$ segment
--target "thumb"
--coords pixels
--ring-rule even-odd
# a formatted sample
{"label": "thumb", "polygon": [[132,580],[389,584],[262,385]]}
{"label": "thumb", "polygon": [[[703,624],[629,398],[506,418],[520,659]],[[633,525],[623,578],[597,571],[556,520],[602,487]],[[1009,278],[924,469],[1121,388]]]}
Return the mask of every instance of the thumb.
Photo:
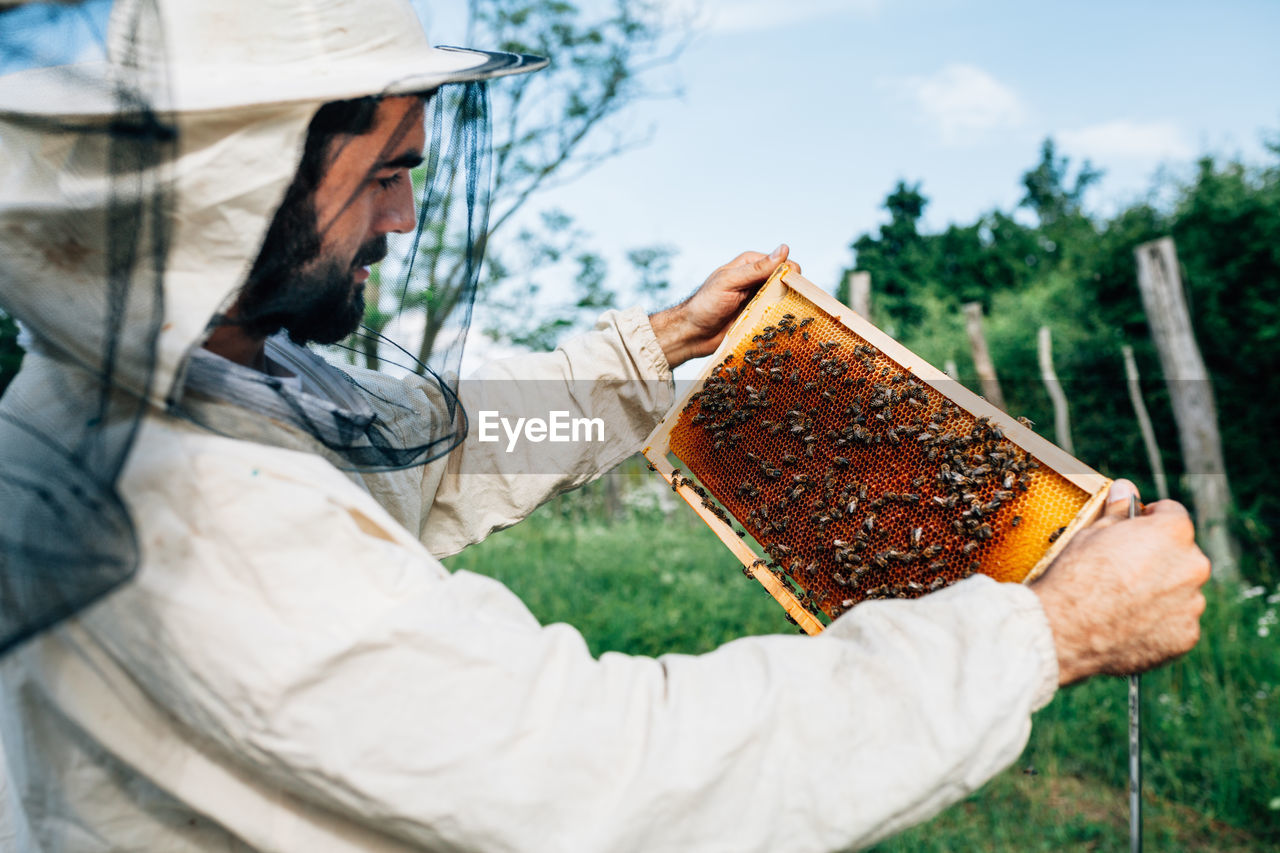
{"label": "thumb", "polygon": [[769,277],[779,265],[785,261],[789,252],[789,247],[785,244],[780,244],[770,255],[755,253],[744,253],[733,263],[722,268],[719,272],[724,276],[723,282],[730,287],[737,289],[746,289],[757,285]]}
{"label": "thumb", "polygon": [[1128,518],[1132,499],[1138,498],[1138,492],[1136,487],[1132,482],[1125,479],[1114,480],[1110,488],[1103,514],[1097,524],[1108,525]]}
{"label": "thumb", "polygon": [[789,248],[786,243],[781,243],[768,256],[763,256],[756,261],[755,265],[758,271],[767,273],[771,273],[777,266],[785,261],[789,253]]}

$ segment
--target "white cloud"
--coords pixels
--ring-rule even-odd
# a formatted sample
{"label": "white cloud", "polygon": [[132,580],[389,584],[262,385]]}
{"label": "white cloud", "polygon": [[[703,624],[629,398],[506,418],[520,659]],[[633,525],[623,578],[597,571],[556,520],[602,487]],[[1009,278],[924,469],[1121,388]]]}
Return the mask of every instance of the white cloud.
{"label": "white cloud", "polygon": [[789,0],[785,3],[778,0],[668,0],[668,4],[679,13],[690,15],[700,24],[710,31],[719,33],[769,30],[793,24],[852,13],[869,14],[878,11],[883,0]]}
{"label": "white cloud", "polygon": [[952,63],[930,75],[910,76],[892,84],[916,105],[926,120],[936,128],[944,143],[952,144],[969,140],[989,131],[1017,126],[1022,122],[1025,111],[1016,92],[982,69],[964,63]]}
{"label": "white cloud", "polygon": [[1194,155],[1194,149],[1181,129],[1172,121],[1138,121],[1121,119],[1091,125],[1077,129],[1061,131],[1057,136],[1063,150],[1077,156],[1090,158],[1096,161],[1149,161],[1186,159]]}

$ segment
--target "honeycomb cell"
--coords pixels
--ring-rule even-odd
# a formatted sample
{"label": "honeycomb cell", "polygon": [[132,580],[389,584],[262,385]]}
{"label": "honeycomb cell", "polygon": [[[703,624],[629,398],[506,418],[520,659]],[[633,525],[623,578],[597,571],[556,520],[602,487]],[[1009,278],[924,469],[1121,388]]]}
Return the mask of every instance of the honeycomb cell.
{"label": "honeycomb cell", "polygon": [[797,590],[802,605],[833,618],[863,599],[921,596],[979,571],[1002,581],[1022,581],[1090,496],[1005,437],[997,426],[966,411],[799,294],[789,289],[784,298],[767,309],[757,327],[746,331],[681,412],[670,435],[670,449],[705,488],[762,545],[778,577]]}

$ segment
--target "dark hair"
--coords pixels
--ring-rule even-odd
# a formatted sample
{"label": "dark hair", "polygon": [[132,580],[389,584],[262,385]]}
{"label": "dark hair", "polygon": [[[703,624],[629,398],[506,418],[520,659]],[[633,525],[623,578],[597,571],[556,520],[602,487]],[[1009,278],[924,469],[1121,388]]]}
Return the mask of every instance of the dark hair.
{"label": "dark hair", "polygon": [[[371,96],[327,103],[319,108],[309,124],[299,167],[265,234],[260,250],[240,294],[239,314],[233,322],[260,336],[270,335],[282,326],[282,318],[277,310],[266,310],[270,291],[278,289],[278,283],[319,252],[320,246],[315,209],[312,196],[324,173],[331,146],[336,137],[358,135],[369,132],[372,128],[380,99]],[[217,318],[214,322],[227,322],[227,318]]]}
{"label": "dark hair", "polygon": [[372,129],[380,98],[369,96],[355,99],[326,103],[316,113],[309,124],[300,165],[286,198],[287,203],[296,188],[302,196],[310,195],[321,177],[330,145],[337,135],[360,135],[368,132]]}

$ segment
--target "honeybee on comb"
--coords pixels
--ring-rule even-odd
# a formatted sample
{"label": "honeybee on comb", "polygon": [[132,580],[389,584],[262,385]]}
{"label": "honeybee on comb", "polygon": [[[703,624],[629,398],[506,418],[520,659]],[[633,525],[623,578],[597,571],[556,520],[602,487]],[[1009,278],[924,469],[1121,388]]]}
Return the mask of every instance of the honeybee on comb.
{"label": "honeybee on comb", "polygon": [[[645,453],[661,467],[671,452],[762,547],[778,583],[753,573],[808,631],[820,630],[817,613],[832,618],[867,599],[912,598],[935,592],[978,571],[1003,581],[1023,581],[1060,548],[1100,501],[1109,482],[949,379],[784,266],[765,285],[730,331],[699,384],[652,435]],[[788,353],[785,375],[771,378],[780,352]],[[760,368],[762,376],[730,369],[738,362]],[[723,540],[726,536],[713,519],[701,512]]]}

